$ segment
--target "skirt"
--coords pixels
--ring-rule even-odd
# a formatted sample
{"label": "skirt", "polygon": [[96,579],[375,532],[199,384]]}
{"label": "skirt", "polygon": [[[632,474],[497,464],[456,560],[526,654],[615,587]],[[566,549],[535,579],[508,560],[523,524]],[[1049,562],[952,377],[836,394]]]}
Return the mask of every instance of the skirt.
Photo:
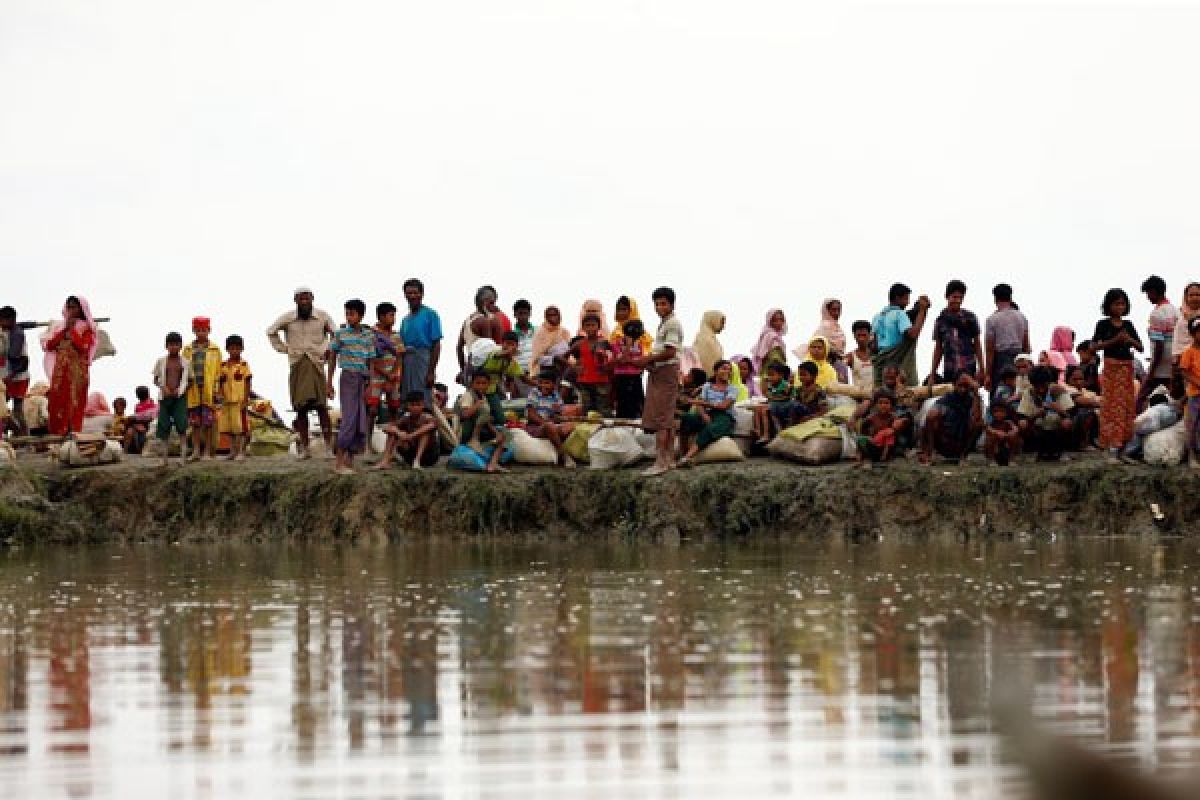
{"label": "skirt", "polygon": [[307,357],[303,357],[289,368],[289,392],[293,410],[300,414],[326,407],[326,381],[319,366]]}
{"label": "skirt", "polygon": [[1136,400],[1134,388],[1134,370],[1132,362],[1108,358],[1104,358],[1101,380],[1103,389],[1103,401],[1100,412],[1099,438],[1101,447],[1107,449],[1123,448],[1133,437],[1136,414]]}
{"label": "skirt", "polygon": [[679,391],[679,364],[659,364],[648,372],[646,399],[642,415],[642,428],[648,432],[656,432],[662,430],[672,430],[674,426],[676,403]]}

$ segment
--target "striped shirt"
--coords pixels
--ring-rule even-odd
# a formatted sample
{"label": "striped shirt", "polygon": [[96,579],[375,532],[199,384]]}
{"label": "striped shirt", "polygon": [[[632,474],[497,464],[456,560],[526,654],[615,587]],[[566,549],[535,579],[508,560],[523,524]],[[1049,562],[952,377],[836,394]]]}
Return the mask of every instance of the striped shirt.
{"label": "striped shirt", "polygon": [[364,325],[353,328],[348,325],[344,325],[332,335],[329,349],[338,356],[339,363],[343,371],[369,374],[370,370],[369,362],[380,355],[378,346],[378,338],[374,330]]}

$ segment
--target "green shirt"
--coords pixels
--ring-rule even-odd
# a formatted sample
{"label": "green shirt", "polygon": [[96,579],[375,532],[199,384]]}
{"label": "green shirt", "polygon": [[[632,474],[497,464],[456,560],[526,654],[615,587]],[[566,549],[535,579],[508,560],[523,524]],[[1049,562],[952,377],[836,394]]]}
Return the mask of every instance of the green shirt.
{"label": "green shirt", "polygon": [[516,378],[521,378],[525,374],[520,365],[516,362],[515,357],[509,357],[498,352],[488,356],[479,371],[489,376],[489,382],[487,394],[496,394],[499,388],[501,378],[507,377]]}

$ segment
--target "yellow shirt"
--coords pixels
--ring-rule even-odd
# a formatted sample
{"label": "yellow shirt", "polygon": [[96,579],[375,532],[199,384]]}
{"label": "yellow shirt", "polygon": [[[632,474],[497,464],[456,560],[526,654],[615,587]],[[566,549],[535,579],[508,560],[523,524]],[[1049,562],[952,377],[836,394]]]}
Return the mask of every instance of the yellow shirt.
{"label": "yellow shirt", "polygon": [[252,372],[247,362],[243,360],[236,362],[228,360],[221,365],[219,381],[220,391],[225,405],[243,407],[247,405],[249,392],[248,388]]}
{"label": "yellow shirt", "polygon": [[[203,362],[204,369],[202,375],[198,375],[198,370],[193,368],[190,372],[187,394],[187,404],[190,409],[206,406],[213,407],[222,362],[221,349],[210,340],[205,350]],[[181,356],[189,365],[195,365],[197,361],[193,358],[195,342],[182,347]]]}

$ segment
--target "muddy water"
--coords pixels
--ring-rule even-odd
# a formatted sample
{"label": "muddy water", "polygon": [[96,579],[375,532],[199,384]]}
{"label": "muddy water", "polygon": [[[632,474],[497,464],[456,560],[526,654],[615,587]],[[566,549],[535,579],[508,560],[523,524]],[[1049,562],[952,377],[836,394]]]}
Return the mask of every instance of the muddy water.
{"label": "muddy water", "polygon": [[0,797],[517,797],[716,797],[817,796],[926,798],[1018,796],[1024,781],[993,729],[988,702],[1005,682],[1023,687],[1039,724],[1121,759],[1170,775],[1200,766],[1200,551],[1194,542],[1123,539],[1056,541],[1018,539],[991,543],[787,542],[695,546],[444,544],[415,547],[154,547],[19,551],[0,556]]}

